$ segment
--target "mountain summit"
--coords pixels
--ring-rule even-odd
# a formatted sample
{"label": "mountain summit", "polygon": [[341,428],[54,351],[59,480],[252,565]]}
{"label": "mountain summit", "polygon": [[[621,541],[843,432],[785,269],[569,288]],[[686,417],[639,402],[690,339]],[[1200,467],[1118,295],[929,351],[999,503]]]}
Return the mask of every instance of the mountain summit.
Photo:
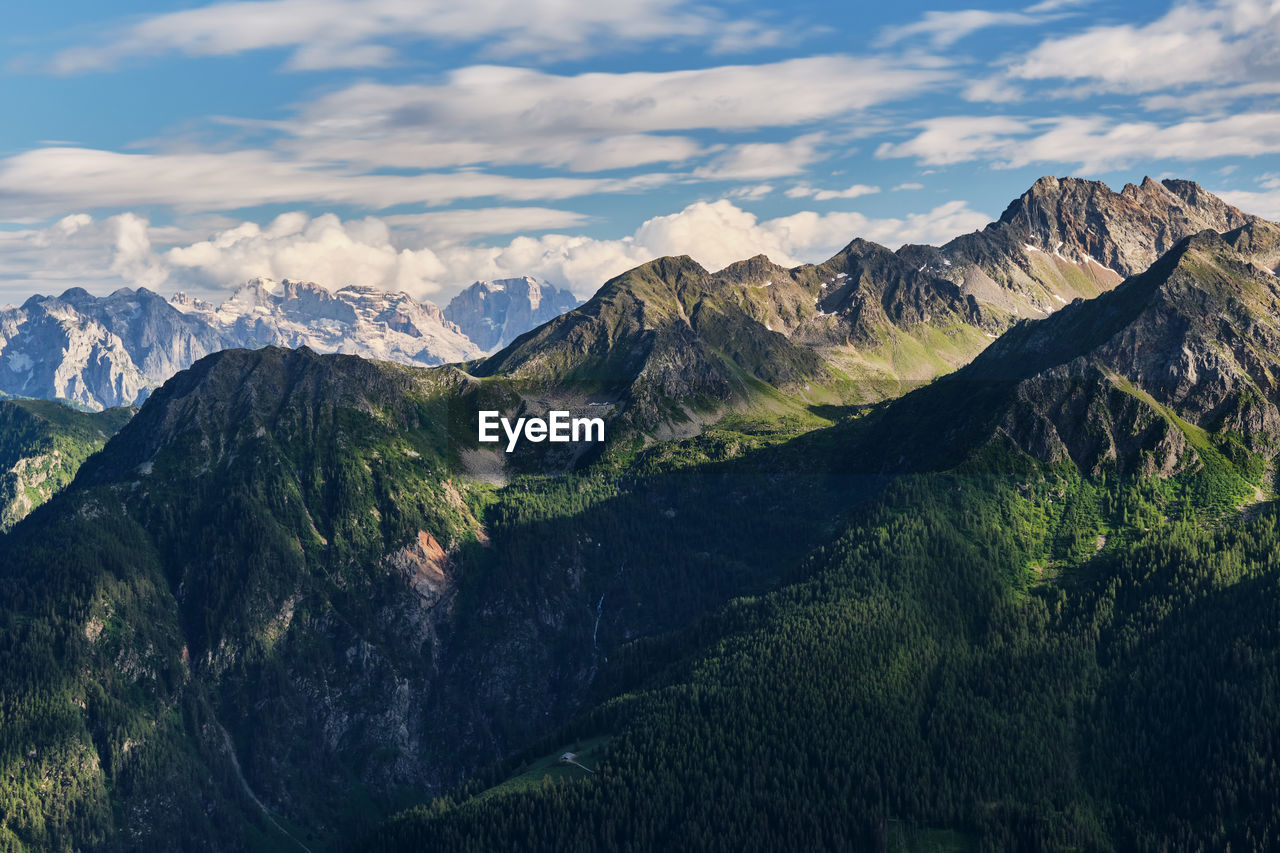
{"label": "mountain summit", "polygon": [[443,316],[462,330],[474,344],[488,352],[506,345],[519,335],[577,306],[580,302],[570,291],[559,289],[528,276],[518,278],[477,281],[456,295],[444,309]]}
{"label": "mountain summit", "polygon": [[1145,268],[1180,240],[1205,229],[1227,232],[1257,255],[1280,260],[1273,226],[1230,206],[1190,181],[1145,181],[1116,193],[1100,182],[1046,176],[1013,202],[1000,220],[939,247],[908,245],[896,251],[859,238],[822,264],[783,268],[761,255],[710,273],[688,257],[661,258],[608,281],[588,302],[520,338],[472,368],[478,376],[504,375],[546,389],[570,387],[620,405],[643,429],[687,433],[726,411],[753,405],[805,407],[835,403],[872,403],[898,395],[970,361],[1003,332],[1023,319],[1047,317],[1072,301],[1108,292],[1130,273]]}

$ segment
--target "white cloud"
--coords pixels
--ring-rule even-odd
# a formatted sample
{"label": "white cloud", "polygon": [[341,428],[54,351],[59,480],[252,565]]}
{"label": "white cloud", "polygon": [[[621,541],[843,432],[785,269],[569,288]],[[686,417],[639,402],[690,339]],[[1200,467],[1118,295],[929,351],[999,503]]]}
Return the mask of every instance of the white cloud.
{"label": "white cloud", "polygon": [[98,220],[86,214],[67,215],[45,227],[0,231],[0,301],[22,301],[34,293],[58,294],[74,285],[108,292],[124,284],[158,285],[164,281],[165,272],[152,248],[152,237],[169,230],[150,228],[146,220],[130,213]]}
{"label": "white cloud", "polygon": [[[399,204],[446,205],[463,199],[496,198],[524,202],[643,190],[692,175],[698,179],[759,181],[798,173],[824,156],[825,133],[804,133],[788,141],[704,143],[684,134],[697,130],[739,135],[768,127],[788,127],[847,119],[870,106],[916,93],[946,78],[946,71],[878,59],[819,56],[755,66],[723,66],[685,71],[561,76],[521,68],[482,66],[457,69],[436,85],[358,84],[307,103],[288,121],[246,123],[276,140],[262,147],[225,150],[177,149],[121,152],[66,146],[34,149],[0,160],[0,199],[27,216],[48,217],[79,208],[122,210],[165,205],[183,212],[217,212],[263,205],[352,205],[375,211]],[[517,177],[496,173],[496,166],[533,165],[581,173],[645,167],[666,164],[665,173],[605,177],[555,173]],[[494,167],[484,171],[456,171],[456,167]],[[669,167],[690,163],[682,176]]]}
{"label": "white cloud", "polygon": [[[1229,190],[1215,191],[1215,194],[1232,204],[1246,211],[1274,221],[1280,221],[1280,175],[1273,173],[1265,173],[1257,177],[1256,182],[1261,191],[1233,191]],[[1217,172],[1221,175],[1228,175],[1235,168],[1225,167]]]}
{"label": "white cloud", "polygon": [[919,36],[928,39],[934,48],[946,48],[972,33],[988,28],[1004,26],[1026,26],[1040,23],[1042,19],[1034,15],[1021,12],[998,12],[975,9],[951,11],[930,11],[925,13],[922,19],[911,24],[888,28],[883,32],[877,41],[880,45],[891,46],[903,40]]}
{"label": "white cloud", "polygon": [[819,134],[810,134],[782,143],[746,143],[732,146],[706,166],[695,169],[693,173],[695,177],[710,180],[760,180],[802,174],[811,164],[823,158],[818,148],[824,138]]}
{"label": "white cloud", "polygon": [[692,5],[673,0],[613,0],[607,3],[567,3],[560,0],[472,0],[466,3],[434,0],[235,0],[150,16],[116,31],[103,43],[66,49],[53,58],[52,69],[59,73],[76,73],[114,67],[126,59],[176,53],[199,57],[232,55],[263,49],[292,50],[287,67],[298,70],[387,66],[398,59],[391,45],[414,41],[478,44],[491,56],[579,57],[655,41],[702,42],[716,52],[733,52],[779,43],[783,34],[758,20],[738,14],[736,21],[710,3]]}
{"label": "white cloud", "polygon": [[763,221],[726,200],[693,203],[676,213],[649,219],[631,235],[615,240],[598,240],[579,236],[549,235],[538,239],[518,238],[504,247],[455,247],[437,252],[458,283],[473,277],[495,278],[529,274],[570,286],[580,297],[590,295],[602,282],[654,257],[687,254],[708,269],[715,270],[762,252],[778,263],[788,265],[825,260],[858,235],[895,247],[905,242],[938,244],[989,223],[989,217],[971,209],[964,201],[950,201],[931,210],[901,218],[873,219],[856,212],[819,213],[808,211]]}
{"label": "white cloud", "polygon": [[259,276],[313,280],[334,288],[352,284],[367,284],[394,291],[404,290],[421,295],[438,289],[438,281],[447,271],[430,249],[398,249],[392,242],[389,225],[375,218],[345,222],[330,213],[313,219],[299,212],[279,216],[264,229],[250,222],[192,244],[168,249],[162,259],[175,279],[213,288]]}
{"label": "white cloud", "polygon": [[924,189],[924,185],[917,182],[904,182],[893,187],[892,191],[896,192],[901,191],[915,191]]}
{"label": "white cloud", "polygon": [[1003,76],[998,75],[987,77],[978,78],[969,82],[962,91],[962,96],[965,100],[973,102],[1002,103],[1009,103],[1024,100],[1026,95],[1022,89],[1012,84]]}
{"label": "white cloud", "polygon": [[1267,191],[1243,191],[1215,190],[1214,193],[1227,202],[1245,211],[1273,221],[1280,221],[1280,191],[1275,190]]}
{"label": "white cloud", "polygon": [[1108,91],[1139,93],[1167,90],[1201,83],[1222,84],[1274,81],[1280,73],[1280,55],[1273,48],[1280,33],[1280,5],[1268,0],[1220,0],[1214,3],[1178,2],[1161,17],[1145,25],[1125,24],[1093,27],[1081,33],[1045,40],[1008,68],[1012,76],[1028,80],[1062,79],[1090,81],[1096,88]]}
{"label": "white cloud", "polygon": [[698,142],[680,134],[702,129],[728,133],[771,127],[789,127],[847,117],[870,107],[917,94],[948,79],[950,71],[881,58],[816,56],[758,65],[735,65],[665,72],[591,73],[567,76],[514,67],[474,66],[455,70],[437,85],[356,84],[306,104],[295,118],[275,126],[290,135],[283,146],[307,159],[348,163],[366,167],[427,168],[480,163],[531,163],[590,171],[687,160],[705,152]]}
{"label": "white cloud", "polygon": [[344,221],[331,214],[313,217],[301,212],[282,214],[264,226],[244,221],[198,237],[172,228],[156,228],[132,213],[98,221],[80,214],[41,229],[0,232],[0,289],[17,297],[39,288],[59,291],[75,284],[105,291],[126,283],[166,290],[186,289],[214,298],[247,279],[261,275],[315,280],[331,288],[359,282],[443,301],[471,280],[532,274],[588,295],[607,279],[658,256],[687,254],[711,270],[762,252],[785,265],[824,260],[857,235],[895,246],[904,242],[940,242],[985,224],[989,218],[957,200],[905,218],[874,219],[856,212],[819,213],[808,211],[763,221],[727,200],[693,203],[678,212],[649,219],[631,234],[614,240],[555,233],[537,237],[521,236],[499,245],[468,245],[446,228],[440,236],[430,237],[433,220],[370,217]]}
{"label": "white cloud", "polygon": [[229,210],[266,204],[345,203],[376,209],[402,204],[446,205],[462,199],[494,197],[520,201],[559,199],[604,192],[620,192],[648,188],[673,180],[671,175],[642,175],[625,178],[523,178],[469,171],[401,176],[358,174],[335,166],[321,167],[288,160],[266,151],[250,150],[223,153],[131,154],[80,148],[47,148],[26,152],[0,162],[0,200],[8,201],[29,215],[57,215],[71,208],[125,208],[164,204],[185,211]]}
{"label": "white cloud", "polygon": [[911,126],[920,129],[916,136],[902,143],[883,143],[877,148],[876,157],[883,158],[913,157],[929,165],[949,165],[1003,154],[1013,139],[1028,132],[1029,126],[1026,121],[1002,116],[953,116],[925,120]]}
{"label": "white cloud", "polygon": [[732,199],[738,199],[752,201],[758,200],[767,196],[773,193],[775,189],[773,185],[765,183],[740,187],[729,192],[727,196]]}
{"label": "white cloud", "polygon": [[811,198],[819,202],[840,199],[851,199],[880,192],[880,187],[861,184],[855,184],[842,190],[817,189],[803,183],[789,189],[785,193],[788,198]]}
{"label": "white cloud", "polygon": [[1189,92],[1179,91],[1174,93],[1150,95],[1141,100],[1142,107],[1150,112],[1164,110],[1205,115],[1223,115],[1239,112],[1239,101],[1255,99],[1267,101],[1280,94],[1280,82],[1271,81],[1222,87],[1211,87]]}
{"label": "white cloud", "polygon": [[1077,164],[1083,172],[1101,172],[1136,163],[1167,159],[1195,161],[1232,156],[1251,156],[1280,153],[1280,112],[1256,112],[1211,119],[1193,119],[1167,124],[1144,121],[1119,121],[1103,116],[1061,117],[1046,119],[1018,119],[1007,117],[948,117],[917,123],[920,133],[903,143],[883,143],[875,154],[881,158],[912,157],[927,165],[947,165],[984,159],[999,168],[1013,168],[1036,164]]}
{"label": "white cloud", "polygon": [[126,213],[112,218],[115,241],[114,252],[110,271],[125,280],[151,288],[158,286],[167,278],[167,274],[155,257],[152,247],[148,221],[132,213]]}

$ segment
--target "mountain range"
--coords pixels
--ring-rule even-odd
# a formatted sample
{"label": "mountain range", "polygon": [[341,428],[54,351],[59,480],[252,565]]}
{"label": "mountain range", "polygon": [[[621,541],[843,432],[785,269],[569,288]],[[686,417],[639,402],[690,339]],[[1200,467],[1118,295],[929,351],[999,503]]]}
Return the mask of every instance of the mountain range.
{"label": "mountain range", "polygon": [[[259,278],[242,285],[220,306],[180,293],[168,301],[145,288],[123,288],[102,298],[75,287],[57,297],[33,296],[20,306],[0,310],[0,395],[62,400],[93,410],[138,403],[170,377],[206,355],[225,349],[268,346],[307,346],[321,352],[345,352],[410,364],[433,365],[476,358],[501,342],[577,304],[570,293],[528,278],[501,282],[475,282],[456,296],[444,313],[431,303],[369,287],[347,286],[333,292],[318,284],[288,280],[277,282]],[[459,323],[446,318],[446,312],[457,316]]]}
{"label": "mountain range", "polygon": [[[1274,733],[1280,729],[1275,457],[1280,440],[1280,230],[1183,181],[1145,181],[1116,193],[1095,181],[1043,178],[985,229],[937,247],[886,248],[857,239],[826,263],[785,269],[760,256],[711,273],[686,257],[658,259],[606,282],[592,298],[486,354],[432,367],[315,351],[340,345],[339,325],[380,324],[381,342],[407,361],[421,323],[480,323],[501,344],[513,308],[477,312],[523,280],[475,289],[452,319],[375,292],[253,282],[231,309],[180,300],[168,329],[253,331],[256,347],[213,350],[164,381],[135,412],[69,413],[52,403],[0,403],[0,463],[25,470],[74,432],[80,454],[0,542],[0,844],[15,849],[343,850],[1264,849],[1280,844]],[[477,441],[479,410],[536,416],[558,407],[606,418],[604,443],[533,444],[507,455]],[[131,311],[140,291],[123,295],[95,321],[119,341],[149,342],[154,366],[173,355]],[[21,310],[68,317],[78,294]]]}

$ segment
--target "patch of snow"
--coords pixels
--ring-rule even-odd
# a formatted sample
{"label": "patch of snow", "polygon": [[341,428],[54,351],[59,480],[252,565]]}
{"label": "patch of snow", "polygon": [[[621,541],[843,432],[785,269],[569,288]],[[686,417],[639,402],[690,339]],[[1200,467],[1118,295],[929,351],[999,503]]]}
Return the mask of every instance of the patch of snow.
{"label": "patch of snow", "polygon": [[1119,275],[1119,273],[1091,256],[1086,256],[1086,260],[1104,269],[1117,275]]}
{"label": "patch of snow", "polygon": [[33,363],[30,357],[24,352],[16,352],[9,355],[7,359],[10,370],[15,373],[25,372],[30,373],[33,367]]}
{"label": "patch of snow", "polygon": [[1057,294],[1052,294],[1052,298],[1053,298],[1062,303],[1066,305],[1066,300]]}

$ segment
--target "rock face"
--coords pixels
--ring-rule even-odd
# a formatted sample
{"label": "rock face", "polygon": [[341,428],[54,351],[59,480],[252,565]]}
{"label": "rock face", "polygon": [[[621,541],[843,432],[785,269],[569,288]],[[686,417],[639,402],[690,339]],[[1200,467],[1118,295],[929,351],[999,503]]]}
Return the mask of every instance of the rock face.
{"label": "rock face", "polygon": [[1233,248],[1241,235],[1208,230],[1179,242],[1146,271],[1096,299],[1076,302],[1046,319],[1020,322],[966,367],[896,404],[880,429],[879,459],[904,458],[908,467],[934,467],[987,441],[1010,441],[1027,453],[1048,462],[1070,462],[1089,474],[1111,469],[1164,476],[1211,467],[1214,454],[1231,456],[1239,450],[1266,451],[1280,439],[1280,289],[1276,276]]}
{"label": "rock face", "polygon": [[[100,408],[134,403],[143,399],[154,384],[135,363],[121,338],[109,328],[110,317],[100,317],[75,305],[79,293],[69,290],[67,299],[36,296],[29,299],[20,307],[0,311],[0,392],[14,396],[64,399],[89,408]],[[126,295],[118,292],[107,300]]]}
{"label": "rock face", "polygon": [[[1280,390],[1274,378],[1280,371],[1280,281],[1236,251],[1215,231],[1207,231],[1179,242],[1150,269],[1095,303],[1073,305],[1038,328],[1018,329],[992,347],[992,363],[1033,363],[1075,347],[1083,352],[1069,361],[1050,357],[1050,365],[1019,391],[1019,405],[1010,416],[1009,433],[1025,443],[1027,434],[1039,436],[1033,449],[1046,458],[1070,459],[1091,472],[1113,462],[1164,475],[1200,463],[1199,437],[1205,434],[1241,441],[1252,449],[1262,451],[1280,439]],[[1107,405],[1088,405],[1090,387]]]}
{"label": "rock face", "polygon": [[1205,230],[1223,232],[1237,228],[1257,219],[1213,196],[1193,181],[1168,179],[1158,182],[1147,176],[1140,185],[1128,184],[1117,194],[1102,183],[1078,179],[1045,177],[1038,180],[1028,191],[1008,206],[993,230],[1010,239],[1024,238],[1043,252],[1059,252],[1076,261],[1095,260],[1126,277],[1143,271],[1184,237]]}
{"label": "rock face", "polygon": [[489,352],[507,345],[521,334],[577,306],[580,302],[572,293],[526,276],[519,278],[475,282],[452,299],[444,311],[444,317],[455,324],[478,346]]}
{"label": "rock face", "polygon": [[493,355],[475,368],[479,376],[503,373],[536,382],[541,377],[592,378],[578,386],[626,409],[647,429],[697,430],[700,413],[661,407],[659,400],[676,398],[708,408],[742,405],[763,382],[806,404],[873,402],[893,397],[969,362],[1002,333],[1022,319],[1047,317],[1077,298],[1093,298],[1114,288],[1125,275],[1144,269],[1180,240],[1203,229],[1229,231],[1263,265],[1280,261],[1275,227],[1231,207],[1190,181],[1147,181],[1115,193],[1100,182],[1044,177],[1012,204],[999,221],[940,247],[909,245],[897,251],[857,238],[825,263],[786,269],[760,255],[711,274],[686,257],[654,260],[605,284],[592,299]]}
{"label": "rock face", "polygon": [[141,402],[155,388],[205,355],[229,348],[256,348],[269,345],[306,346],[321,352],[347,352],[371,358],[426,365],[470,359],[483,353],[435,305],[416,301],[405,293],[392,294],[368,287],[348,287],[333,293],[314,283],[257,279],[243,286],[221,306],[180,294],[168,301],[145,288],[123,288],[103,298],[75,287],[56,297],[34,296],[19,307],[0,309],[0,395],[63,400],[95,410]]}
{"label": "rock face", "polygon": [[340,352],[383,360],[430,365],[461,361],[481,355],[481,350],[432,303],[419,302],[405,293],[387,293],[371,287],[349,286],[332,293],[316,283],[287,280],[279,283],[259,277],[239,288],[231,298],[218,306],[180,296],[173,303],[218,332],[230,347],[257,348],[264,346],[308,347],[319,352]]}

